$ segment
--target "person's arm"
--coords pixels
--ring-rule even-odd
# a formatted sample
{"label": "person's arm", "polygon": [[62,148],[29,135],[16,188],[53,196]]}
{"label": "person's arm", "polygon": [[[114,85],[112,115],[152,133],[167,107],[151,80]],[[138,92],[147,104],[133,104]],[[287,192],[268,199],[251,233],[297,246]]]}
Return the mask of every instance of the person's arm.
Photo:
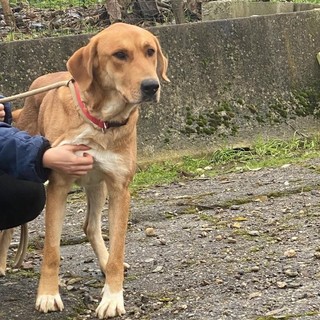
{"label": "person's arm", "polygon": [[39,135],[35,136],[31,136],[27,133],[19,130],[4,123],[0,123],[0,169],[8,174],[20,179],[41,182],[47,181],[51,169],[63,173],[78,177],[84,175],[92,169],[94,160],[92,156],[88,154],[79,157],[74,153],[77,151],[85,151],[91,149],[86,146],[80,145],[76,146],[70,145],[59,146],[51,148],[47,139]]}
{"label": "person's arm", "polygon": [[50,170],[43,167],[42,164],[42,157],[46,150],[50,148],[49,142],[43,136],[31,136],[25,132],[13,127],[5,123],[0,123],[0,169],[8,174],[20,179],[28,180],[32,181],[43,182],[47,180]]}

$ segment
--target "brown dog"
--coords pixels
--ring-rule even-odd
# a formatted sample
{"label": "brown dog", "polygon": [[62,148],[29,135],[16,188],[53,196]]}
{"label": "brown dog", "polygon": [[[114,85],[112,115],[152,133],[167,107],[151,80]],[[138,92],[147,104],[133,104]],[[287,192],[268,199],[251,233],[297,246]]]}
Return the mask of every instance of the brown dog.
{"label": "brown dog", "polygon": [[[43,261],[36,303],[36,308],[42,312],[63,310],[64,306],[59,294],[58,279],[60,256],[60,240],[67,195],[74,181],[84,187],[87,197],[88,207],[84,230],[99,261],[100,266],[106,276],[102,299],[96,311],[99,319],[125,314],[123,295],[124,252],[130,197],[128,186],[134,175],[136,164],[136,125],[138,117],[138,104],[147,101],[159,101],[160,85],[159,78],[169,81],[166,75],[167,61],[162,52],[158,40],[148,31],[136,26],[119,23],[115,23],[92,38],[88,45],[77,50],[67,62],[68,72],[53,73],[40,77],[34,81],[30,89],[41,87],[65,79],[75,79],[70,82],[70,88],[62,87],[26,99],[25,103],[16,126],[33,134],[41,134],[47,137],[53,146],[65,144],[83,144],[92,148],[88,152],[95,158],[94,169],[82,178],[77,179],[55,172],[51,173],[47,190],[46,217],[46,230]],[[109,208],[110,254],[106,248],[101,233],[101,212],[108,194]]]}

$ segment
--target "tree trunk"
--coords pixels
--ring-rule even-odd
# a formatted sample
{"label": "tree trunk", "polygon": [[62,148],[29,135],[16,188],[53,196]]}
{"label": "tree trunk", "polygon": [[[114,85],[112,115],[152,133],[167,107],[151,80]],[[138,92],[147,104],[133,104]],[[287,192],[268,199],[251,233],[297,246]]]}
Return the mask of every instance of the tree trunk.
{"label": "tree trunk", "polygon": [[172,10],[177,24],[185,23],[186,20],[185,19],[183,5],[183,0],[172,0]]}
{"label": "tree trunk", "polygon": [[15,28],[15,19],[12,11],[9,4],[9,0],[0,0],[1,5],[3,9],[4,17],[4,19],[7,25],[13,28]]}
{"label": "tree trunk", "polygon": [[[122,19],[121,11],[121,7],[119,4],[117,0],[106,0],[106,9],[108,13],[110,18],[110,22],[112,23],[123,20]],[[2,1],[4,0],[0,0]]]}

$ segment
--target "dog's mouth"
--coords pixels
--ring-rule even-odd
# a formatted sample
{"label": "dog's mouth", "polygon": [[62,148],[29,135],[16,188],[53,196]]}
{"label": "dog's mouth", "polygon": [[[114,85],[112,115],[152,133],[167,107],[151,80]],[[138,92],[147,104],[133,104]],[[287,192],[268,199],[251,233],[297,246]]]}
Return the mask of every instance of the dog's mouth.
{"label": "dog's mouth", "polygon": [[158,94],[154,94],[153,96],[142,96],[141,103],[146,102],[157,102],[159,101]]}
{"label": "dog's mouth", "polygon": [[158,80],[152,79],[146,79],[141,82],[140,87],[139,89],[135,91],[130,93],[130,98],[124,94],[122,94],[123,97],[127,103],[135,104],[139,104],[145,102],[157,102],[159,101],[160,91],[160,85]]}

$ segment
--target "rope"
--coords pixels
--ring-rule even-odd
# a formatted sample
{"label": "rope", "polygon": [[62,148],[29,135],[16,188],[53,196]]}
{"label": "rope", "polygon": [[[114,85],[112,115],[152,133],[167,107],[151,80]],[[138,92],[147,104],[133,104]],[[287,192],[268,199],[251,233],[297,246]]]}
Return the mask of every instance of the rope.
{"label": "rope", "polygon": [[23,98],[47,91],[63,86],[68,86],[70,80],[67,80],[63,81],[57,82],[47,86],[32,90],[22,93],[7,97],[3,98],[0,98],[0,103],[3,103],[18,99]]}

